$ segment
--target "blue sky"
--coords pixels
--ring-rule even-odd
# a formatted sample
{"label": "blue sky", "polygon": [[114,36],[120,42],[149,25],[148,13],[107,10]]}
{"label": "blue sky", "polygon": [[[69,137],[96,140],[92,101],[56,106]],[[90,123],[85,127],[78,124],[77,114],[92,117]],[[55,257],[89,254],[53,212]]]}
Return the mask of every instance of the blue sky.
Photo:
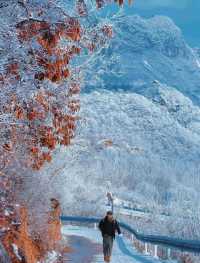
{"label": "blue sky", "polygon": [[134,0],[134,5],[130,8],[125,7],[127,13],[136,13],[142,16],[148,17],[157,14],[162,15],[166,15],[172,18],[176,24],[181,28],[186,40],[190,46],[195,47],[200,47],[200,0]]}

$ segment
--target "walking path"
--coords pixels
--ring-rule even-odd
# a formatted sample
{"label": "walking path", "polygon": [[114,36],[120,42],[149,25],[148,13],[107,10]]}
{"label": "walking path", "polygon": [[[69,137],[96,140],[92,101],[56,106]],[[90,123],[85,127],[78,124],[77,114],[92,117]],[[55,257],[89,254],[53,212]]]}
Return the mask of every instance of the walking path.
{"label": "walking path", "polygon": [[[97,244],[101,245],[102,241],[101,235],[100,235],[99,231],[91,228],[75,226],[65,225],[62,229],[63,235],[69,236],[69,242],[72,236],[73,242],[70,242],[75,245],[74,251],[79,253],[74,253],[71,257],[70,253],[67,260],[66,258],[66,262],[81,263],[103,263],[102,251]],[[131,244],[131,242],[124,238],[117,236],[114,245],[113,251],[112,262],[110,263],[156,263],[167,262],[165,261],[161,261],[157,259],[150,256],[146,256],[137,252]],[[73,236],[80,237],[78,243],[74,241]],[[93,251],[93,258],[88,259],[88,255],[92,252],[89,251]],[[97,248],[96,253],[94,253],[94,249],[95,243]],[[172,263],[172,261],[167,261],[168,263]],[[88,242],[88,240],[92,241],[93,243]],[[93,245],[91,248],[91,243]]]}

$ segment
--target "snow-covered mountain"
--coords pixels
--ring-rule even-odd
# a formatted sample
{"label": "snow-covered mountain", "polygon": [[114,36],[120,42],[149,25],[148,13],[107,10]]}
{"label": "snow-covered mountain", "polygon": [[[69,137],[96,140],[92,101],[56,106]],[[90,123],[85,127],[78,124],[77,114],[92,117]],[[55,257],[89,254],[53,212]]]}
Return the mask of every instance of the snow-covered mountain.
{"label": "snow-covered mountain", "polygon": [[[157,80],[170,86],[176,87],[179,90],[194,100],[199,103],[200,75],[200,59],[196,52],[191,48],[186,43],[180,29],[175,25],[171,19],[167,17],[157,16],[147,19],[135,15],[131,16],[120,17],[113,22],[115,31],[115,35],[108,49],[104,49],[96,62],[93,66],[89,79],[88,85],[93,87],[102,87],[110,89],[131,89],[132,91],[141,92],[152,83],[152,81]],[[93,74],[94,70],[98,71]]]}

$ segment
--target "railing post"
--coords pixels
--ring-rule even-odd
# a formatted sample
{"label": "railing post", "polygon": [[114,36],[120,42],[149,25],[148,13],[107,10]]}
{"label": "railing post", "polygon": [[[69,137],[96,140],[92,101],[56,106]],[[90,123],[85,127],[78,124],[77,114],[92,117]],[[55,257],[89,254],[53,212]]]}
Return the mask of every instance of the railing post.
{"label": "railing post", "polygon": [[154,257],[157,258],[158,258],[158,246],[156,245],[154,245]]}
{"label": "railing post", "polygon": [[167,250],[167,258],[170,259],[171,257],[171,249],[169,247]]}
{"label": "railing post", "polygon": [[149,244],[145,243],[145,255],[148,255],[148,245]]}
{"label": "railing post", "polygon": [[131,242],[135,241],[134,240],[134,236],[135,235],[131,234]]}
{"label": "railing post", "polygon": [[94,228],[96,231],[97,227],[97,223],[94,223]]}

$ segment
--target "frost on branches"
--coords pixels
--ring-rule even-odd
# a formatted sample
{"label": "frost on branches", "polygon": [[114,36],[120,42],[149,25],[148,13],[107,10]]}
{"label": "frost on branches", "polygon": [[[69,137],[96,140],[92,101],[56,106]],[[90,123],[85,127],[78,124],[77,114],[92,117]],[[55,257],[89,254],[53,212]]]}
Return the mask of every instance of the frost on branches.
{"label": "frost on branches", "polygon": [[[91,2],[82,0],[68,1],[63,5],[62,1],[40,0],[12,0],[0,1],[0,19],[1,23],[0,34],[0,89],[1,93],[0,100],[0,233],[1,241],[13,262],[31,262],[44,261],[48,251],[61,250],[56,243],[61,240],[59,223],[60,205],[56,199],[51,199],[51,209],[41,221],[34,208],[37,204],[28,204],[29,197],[24,188],[24,182],[27,177],[32,178],[38,175],[47,163],[51,162],[54,151],[61,146],[69,146],[76,133],[77,122],[79,118],[78,113],[80,109],[79,93],[84,82],[84,70],[90,62],[90,58],[106,45],[113,34],[111,24],[93,19],[94,13],[111,1],[101,0],[96,0],[96,5],[92,6]],[[50,203],[42,204],[50,207]],[[28,228],[30,221],[32,228]],[[121,5],[122,1],[116,1]],[[36,220],[31,220],[33,216]]]}

